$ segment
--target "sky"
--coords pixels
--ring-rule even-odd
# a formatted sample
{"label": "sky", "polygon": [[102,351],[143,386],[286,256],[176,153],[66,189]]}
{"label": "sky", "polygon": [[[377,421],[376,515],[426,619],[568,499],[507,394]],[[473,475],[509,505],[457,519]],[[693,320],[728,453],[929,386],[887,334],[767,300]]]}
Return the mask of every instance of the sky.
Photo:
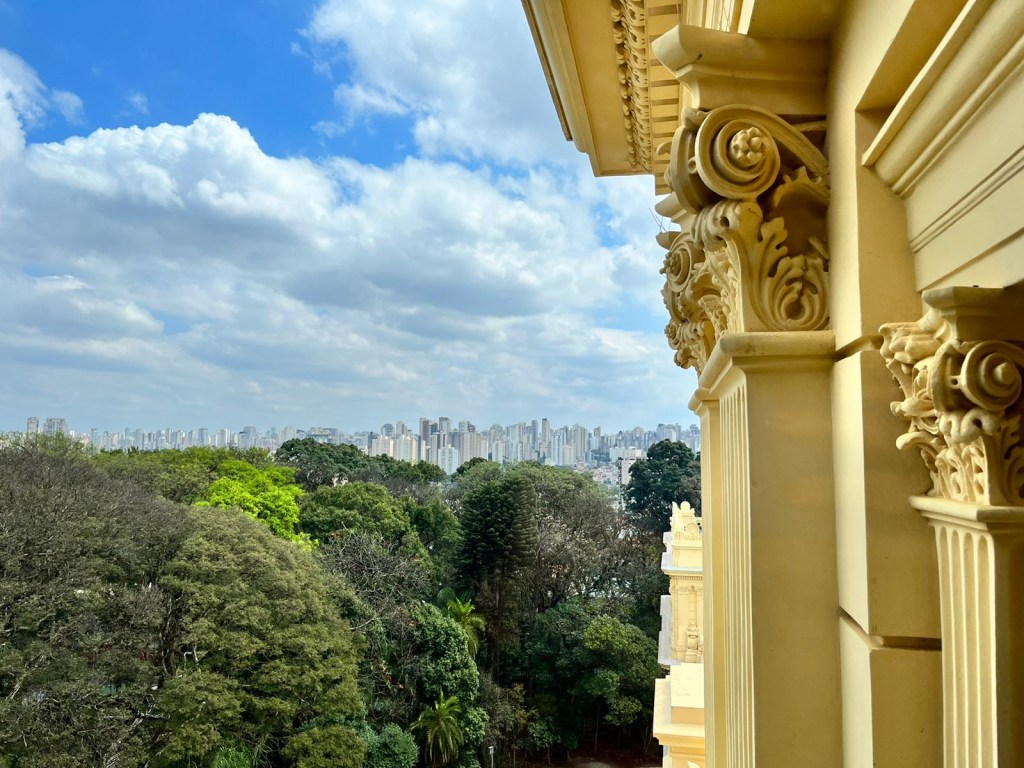
{"label": "sky", "polygon": [[359,0],[135,1],[0,0],[0,407],[0,430],[21,430],[28,416],[64,416],[73,429],[334,426],[353,431],[379,429],[381,423],[444,415],[486,426],[539,418],[618,429],[694,420],[686,406],[696,378],[674,366],[665,337],[653,180],[649,177],[594,179],[588,162],[561,133],[521,5],[513,0]]}

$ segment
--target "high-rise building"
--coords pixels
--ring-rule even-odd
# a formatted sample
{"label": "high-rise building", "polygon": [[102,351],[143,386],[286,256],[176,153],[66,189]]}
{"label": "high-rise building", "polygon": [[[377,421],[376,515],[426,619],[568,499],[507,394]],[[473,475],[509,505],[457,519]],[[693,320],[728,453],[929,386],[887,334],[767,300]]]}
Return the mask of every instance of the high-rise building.
{"label": "high-rise building", "polygon": [[37,416],[32,416],[27,419],[27,425],[26,430],[27,434],[37,434],[39,431],[39,420]]}
{"label": "high-rise building", "polygon": [[459,452],[454,447],[448,446],[438,448],[436,464],[447,474],[452,474],[460,467]]}
{"label": "high-rise building", "polygon": [[451,433],[451,418],[443,416],[438,418],[437,427],[439,432],[447,433]]}
{"label": "high-rise building", "polygon": [[47,435],[67,434],[69,431],[66,419],[62,417],[49,417],[44,421],[43,433]]}

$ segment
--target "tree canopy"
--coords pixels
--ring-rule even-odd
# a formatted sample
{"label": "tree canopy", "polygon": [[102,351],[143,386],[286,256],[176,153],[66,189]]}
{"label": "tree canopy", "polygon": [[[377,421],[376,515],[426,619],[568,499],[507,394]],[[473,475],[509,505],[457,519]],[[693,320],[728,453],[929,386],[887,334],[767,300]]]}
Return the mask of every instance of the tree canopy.
{"label": "tree canopy", "polygon": [[624,490],[624,494],[630,519],[638,529],[658,534],[668,530],[673,502],[680,503],[687,500],[699,515],[701,495],[700,460],[684,443],[665,440],[648,448],[646,459],[636,461],[630,469],[630,479]]}
{"label": "tree canopy", "polygon": [[266,452],[217,449],[97,455],[66,439],[39,439],[0,446],[0,768],[41,768],[101,765],[159,768],[413,768],[414,764],[478,768],[485,743],[495,744],[503,768],[520,752],[571,751],[613,740],[644,746],[649,735],[660,596],[668,588],[658,566],[661,505],[698,477],[696,456],[661,443],[634,471],[625,518],[595,480],[566,468],[474,461],[447,478],[435,467],[366,456],[351,447],[291,440],[272,462]]}
{"label": "tree canopy", "polygon": [[154,497],[136,485],[111,478],[72,451],[56,452],[30,445],[0,449],[0,735],[0,766],[22,768],[98,765],[163,766],[206,765],[232,754],[283,766],[360,766],[364,744],[347,722],[361,717],[363,707],[356,684],[358,653],[352,631],[338,611],[344,588],[320,569],[308,551],[272,535],[266,527],[235,511],[182,507]]}

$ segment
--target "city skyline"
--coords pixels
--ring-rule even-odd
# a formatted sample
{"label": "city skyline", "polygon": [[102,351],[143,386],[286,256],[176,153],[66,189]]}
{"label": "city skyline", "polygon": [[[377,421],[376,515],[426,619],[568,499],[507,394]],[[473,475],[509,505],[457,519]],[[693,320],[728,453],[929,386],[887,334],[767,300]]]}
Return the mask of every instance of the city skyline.
{"label": "city skyline", "polygon": [[418,417],[415,422],[396,421],[383,423],[377,430],[347,431],[339,427],[312,426],[306,429],[289,426],[261,430],[249,424],[238,430],[225,427],[166,428],[151,430],[130,427],[122,430],[76,430],[64,417],[26,418],[26,433],[67,434],[100,450],[182,450],[194,447],[260,448],[273,451],[289,440],[309,437],[325,443],[353,445],[368,455],[382,455],[409,462],[424,461],[438,465],[449,474],[464,463],[476,458],[500,462],[536,461],[557,466],[591,466],[641,458],[650,446],[663,440],[679,440],[699,453],[701,441],[700,430],[695,426],[660,422],[654,430],[639,425],[627,430],[608,431],[597,425],[557,425],[546,418],[482,426],[465,419]]}
{"label": "city skyline", "polygon": [[[305,430],[325,427],[343,429],[336,419],[295,419],[290,422],[271,423],[265,420],[243,418],[232,422],[233,427],[226,426],[227,422],[223,420],[216,422],[208,420],[186,419],[179,423],[158,425],[156,419],[145,419],[145,424],[130,422],[118,425],[108,418],[102,425],[83,422],[65,415],[53,416],[46,412],[38,411],[27,415],[15,416],[16,421],[8,421],[0,426],[0,433],[25,432],[28,424],[32,419],[37,419],[40,432],[47,419],[56,419],[66,423],[77,435],[94,430],[109,432],[142,429],[146,431],[154,431],[158,429],[193,430],[204,428],[211,429],[211,424],[218,423],[217,429],[224,428],[240,431],[247,426],[252,426],[263,432],[275,429],[282,430],[288,427]],[[548,417],[521,419],[473,419],[438,416],[433,419],[449,418],[453,423],[468,422],[479,428],[483,425],[485,430],[496,424],[506,427],[512,425],[544,420],[554,421]],[[384,420],[367,425],[366,420],[355,427],[349,427],[344,430],[351,434],[378,432],[383,425],[402,423],[409,425],[418,424],[420,419],[429,417],[418,416],[414,418]],[[648,429],[647,425],[655,422],[639,422],[628,424],[614,424],[609,427],[591,420],[587,423],[609,432],[616,433],[639,429]],[[692,413],[685,411],[683,419],[657,420],[657,424],[677,424],[685,428],[692,426],[699,429],[699,423]],[[559,427],[584,423],[579,419],[558,419]],[[307,427],[296,426],[305,423]]]}

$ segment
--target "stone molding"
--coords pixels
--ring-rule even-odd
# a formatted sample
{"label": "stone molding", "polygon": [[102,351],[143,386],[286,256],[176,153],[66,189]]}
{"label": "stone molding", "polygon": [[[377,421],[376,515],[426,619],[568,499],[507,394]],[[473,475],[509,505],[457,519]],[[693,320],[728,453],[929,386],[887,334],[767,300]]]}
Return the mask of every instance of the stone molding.
{"label": "stone molding", "polygon": [[706,111],[687,108],[671,145],[671,158],[665,176],[673,194],[659,205],[659,212],[672,214],[683,229],[660,234],[659,242],[669,250],[661,271],[667,279],[662,294],[671,319],[665,330],[679,366],[703,370],[718,339],[727,332],[817,331],[829,325],[828,266],[825,214],[829,199],[828,161],[806,134],[820,134],[824,126],[820,121],[797,127],[768,111],[754,106],[730,105]]}
{"label": "stone molding", "polygon": [[653,154],[651,144],[651,120],[650,97],[648,78],[649,64],[647,48],[646,12],[644,0],[611,0],[612,31],[615,48],[628,158],[633,169],[650,173],[653,168]]}
{"label": "stone molding", "polygon": [[886,324],[880,329],[883,337],[881,353],[903,392],[904,399],[891,404],[893,413],[909,423],[909,429],[896,443],[901,449],[918,448],[931,476],[933,496],[961,502],[998,506],[1024,506],[1024,464],[1022,376],[1024,365],[1024,304],[1000,290],[972,289],[945,289],[926,292],[924,298],[930,309],[924,317],[914,322]]}

